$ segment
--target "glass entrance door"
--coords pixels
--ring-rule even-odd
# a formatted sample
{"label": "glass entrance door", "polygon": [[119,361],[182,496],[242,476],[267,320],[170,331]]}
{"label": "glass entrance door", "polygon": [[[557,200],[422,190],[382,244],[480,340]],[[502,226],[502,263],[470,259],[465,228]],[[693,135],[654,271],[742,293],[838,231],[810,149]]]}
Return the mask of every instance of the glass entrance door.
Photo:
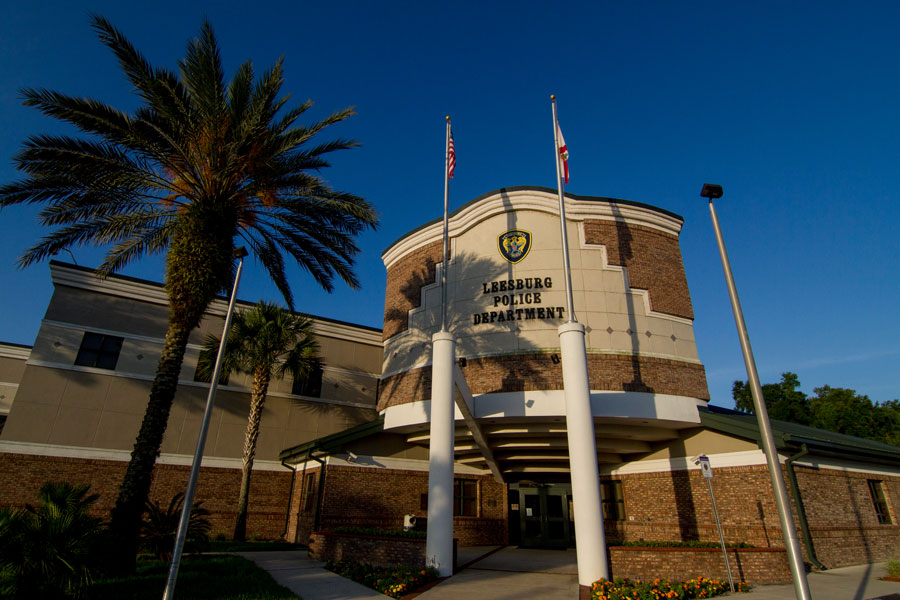
{"label": "glass entrance door", "polygon": [[565,548],[569,546],[570,531],[569,508],[567,500],[569,485],[553,484],[520,484],[519,489],[521,546],[535,548]]}

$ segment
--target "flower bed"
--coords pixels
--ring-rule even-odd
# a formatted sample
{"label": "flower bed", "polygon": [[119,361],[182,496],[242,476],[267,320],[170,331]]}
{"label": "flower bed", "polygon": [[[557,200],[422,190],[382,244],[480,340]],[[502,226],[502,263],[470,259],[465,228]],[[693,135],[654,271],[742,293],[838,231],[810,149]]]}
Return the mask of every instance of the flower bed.
{"label": "flower bed", "polygon": [[373,589],[392,598],[400,598],[435,580],[439,577],[435,569],[428,567],[414,567],[399,565],[391,568],[377,567],[366,564],[357,563],[347,560],[340,560],[335,563],[327,561],[325,568]]}
{"label": "flower bed", "polygon": [[[689,600],[714,597],[730,592],[730,588],[727,582],[700,577],[686,581],[673,581],[658,578],[651,581],[646,581],[617,578],[611,581],[602,579],[592,584],[591,595],[591,600]],[[745,582],[735,583],[735,590],[739,592],[746,592],[750,590]]]}

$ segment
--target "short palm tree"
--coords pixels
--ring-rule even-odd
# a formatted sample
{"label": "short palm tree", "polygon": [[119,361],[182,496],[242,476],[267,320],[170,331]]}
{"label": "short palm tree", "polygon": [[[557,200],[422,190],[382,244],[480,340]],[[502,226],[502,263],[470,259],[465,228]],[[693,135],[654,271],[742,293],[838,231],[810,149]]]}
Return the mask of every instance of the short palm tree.
{"label": "short palm tree", "polygon": [[279,96],[283,80],[281,61],[257,78],[249,61],[241,65],[226,83],[218,45],[210,24],[203,23],[199,37],[189,42],[177,72],[152,67],[121,33],[102,17],[93,17],[93,26],[102,42],[112,50],[141,103],[130,115],[94,99],[74,97],[44,89],[24,90],[24,103],[81,130],[82,137],[40,135],[28,138],[14,161],[27,178],[0,187],[0,208],[21,203],[40,203],[39,221],[54,229],[18,259],[22,267],[47,258],[62,249],[83,244],[111,246],[98,272],[105,276],[145,254],[166,253],[165,287],[170,303],[168,327],[150,399],[112,515],[111,529],[116,548],[111,557],[120,571],[133,571],[140,522],[176,388],[188,336],[215,295],[227,289],[235,271],[232,256],[236,243],[245,244],[267,271],[291,307],[294,303],[285,272],[284,254],[292,258],[324,288],[331,291],[335,274],[354,288],[359,284],[352,271],[356,234],[378,223],[372,207],[360,197],[331,189],[315,172],[328,165],[325,155],[357,144],[341,139],[310,145],[312,138],[323,129],[352,115],[352,109],[341,110],[312,125],[296,124],[311,103],[284,110],[287,98]]}
{"label": "short palm tree", "polygon": [[102,544],[102,524],[100,519],[90,515],[90,509],[99,496],[89,492],[90,485],[49,482],[41,487],[38,494],[39,503],[37,508],[27,504],[24,511],[7,507],[0,508],[0,598],[10,599],[53,598],[65,598],[76,596],[91,583],[100,566],[98,552]]}
{"label": "short palm tree", "polygon": [[[248,421],[242,453],[242,476],[233,538],[238,541],[245,541],[251,475],[264,405],[272,378],[288,374],[295,379],[308,378],[319,365],[318,345],[313,336],[311,319],[290,312],[274,304],[261,302],[251,309],[235,313],[223,356],[222,374],[247,373],[251,379],[251,397]],[[202,380],[211,381],[220,342],[219,337],[209,336],[201,353],[197,373]]]}

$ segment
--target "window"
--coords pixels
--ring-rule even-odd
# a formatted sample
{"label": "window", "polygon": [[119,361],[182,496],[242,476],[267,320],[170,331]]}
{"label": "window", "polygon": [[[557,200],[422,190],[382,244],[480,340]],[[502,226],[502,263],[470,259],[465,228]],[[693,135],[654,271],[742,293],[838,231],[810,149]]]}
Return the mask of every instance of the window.
{"label": "window", "polygon": [[891,524],[892,521],[884,491],[884,486],[883,481],[877,480],[868,480],[868,485],[879,524]]}
{"label": "window", "polygon": [[477,481],[470,479],[454,479],[454,516],[463,516],[474,517],[478,516],[478,502]]}
{"label": "window", "polygon": [[112,336],[89,332],[85,332],[74,365],[114,370],[120,353],[123,341],[123,337]]}
{"label": "window", "polygon": [[624,500],[621,481],[600,481],[601,503],[604,520],[615,521],[625,521]]}
{"label": "window", "polygon": [[305,501],[304,512],[309,512],[314,508],[315,504],[316,488],[316,473],[311,473],[306,475],[305,492]]}
{"label": "window", "polygon": [[322,378],[323,372],[321,367],[316,367],[316,369],[305,378],[294,379],[292,386],[292,394],[313,397],[321,397],[322,383]]}

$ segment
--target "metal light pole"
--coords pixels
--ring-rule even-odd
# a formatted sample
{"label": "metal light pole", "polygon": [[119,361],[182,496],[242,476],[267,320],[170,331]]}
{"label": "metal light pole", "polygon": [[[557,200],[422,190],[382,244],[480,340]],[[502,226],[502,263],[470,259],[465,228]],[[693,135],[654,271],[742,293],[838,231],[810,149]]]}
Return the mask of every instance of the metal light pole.
{"label": "metal light pole", "polygon": [[233,251],[233,258],[239,259],[232,293],[226,313],[224,328],[215,364],[207,400],[185,494],[167,582],[163,596],[163,600],[173,600],[175,596],[174,590],[186,535],[204,448],[219,378],[223,358],[231,322],[243,265],[243,258],[249,254],[244,247],[239,247]]}
{"label": "metal light pole", "polygon": [[706,482],[710,496],[714,517],[716,524],[725,565],[731,591],[735,592],[735,587],[728,557],[726,544],[720,519],[718,514],[716,502],[713,490],[711,484],[712,474],[711,465],[708,457],[704,455],[700,455],[695,463],[700,465],[702,475]]}
{"label": "metal light pole", "polygon": [[723,196],[723,186],[705,183],[701,191],[701,197],[708,198],[711,216],[721,258],[747,373],[756,414],[773,489],[793,581],[796,599],[801,600],[810,600],[811,596],[797,536],[772,432],[744,319],[713,201]]}

